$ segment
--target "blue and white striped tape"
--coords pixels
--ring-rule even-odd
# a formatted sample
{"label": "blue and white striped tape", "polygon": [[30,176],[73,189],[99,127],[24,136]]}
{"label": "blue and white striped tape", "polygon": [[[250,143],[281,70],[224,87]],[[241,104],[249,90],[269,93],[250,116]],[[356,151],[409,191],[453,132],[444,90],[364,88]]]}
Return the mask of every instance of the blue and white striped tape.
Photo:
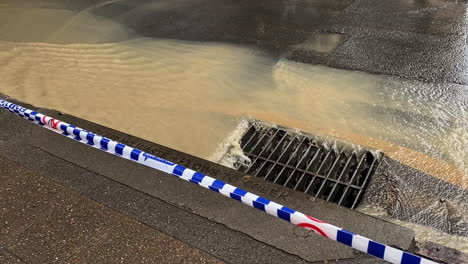
{"label": "blue and white striped tape", "polygon": [[313,231],[323,236],[379,258],[395,264],[435,264],[435,262],[377,242],[309,216],[224,182],[174,163],[157,157],[140,150],[112,140],[47,116],[4,100],[0,100],[0,106],[22,117],[53,131],[80,142],[101,150],[175,176],[239,201],[247,205],[261,210],[275,217],[291,222],[291,223]]}

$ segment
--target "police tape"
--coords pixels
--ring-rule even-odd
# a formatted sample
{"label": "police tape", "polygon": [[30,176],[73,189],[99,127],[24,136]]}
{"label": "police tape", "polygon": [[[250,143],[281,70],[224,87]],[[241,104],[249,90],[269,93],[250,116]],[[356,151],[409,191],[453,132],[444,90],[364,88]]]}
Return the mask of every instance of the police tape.
{"label": "police tape", "polygon": [[318,234],[394,264],[435,264],[435,262],[380,243],[314,218],[234,186],[182,166],[157,157],[142,151],[93,133],[83,129],[39,113],[4,100],[0,100],[0,106],[24,118],[55,132],[98,149],[178,177],[182,179],[219,193],[225,196],[239,201],[247,205],[263,211],[273,216],[287,221],[293,224],[313,231]]}

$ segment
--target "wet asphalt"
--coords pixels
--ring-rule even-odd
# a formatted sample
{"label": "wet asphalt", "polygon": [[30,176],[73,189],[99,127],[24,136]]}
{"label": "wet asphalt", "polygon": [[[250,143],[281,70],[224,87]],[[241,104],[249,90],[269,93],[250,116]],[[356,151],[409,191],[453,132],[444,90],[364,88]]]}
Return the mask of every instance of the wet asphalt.
{"label": "wet asphalt", "polygon": [[[212,41],[251,45],[268,51],[279,58],[286,58],[306,63],[319,64],[341,69],[354,70],[420,80],[428,82],[468,84],[467,13],[467,2],[452,0],[341,0],[337,1],[321,0],[174,0],[128,0],[96,5],[92,10],[94,14],[109,18],[127,26],[137,34],[146,37],[169,38],[199,41]],[[84,1],[87,5],[92,1]]]}

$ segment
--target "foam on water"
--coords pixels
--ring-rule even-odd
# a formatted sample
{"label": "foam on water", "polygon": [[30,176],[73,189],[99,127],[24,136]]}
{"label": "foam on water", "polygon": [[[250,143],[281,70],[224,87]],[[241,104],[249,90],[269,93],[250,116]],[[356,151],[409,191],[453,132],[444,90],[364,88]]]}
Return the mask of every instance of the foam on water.
{"label": "foam on water", "polygon": [[225,141],[220,144],[214,153],[214,154],[208,159],[212,161],[231,168],[237,169],[235,164],[239,162],[248,166],[251,162],[250,158],[245,155],[241,148],[240,143],[242,137],[244,133],[248,130],[249,126],[249,121],[246,119],[242,119],[232,133],[227,137]]}

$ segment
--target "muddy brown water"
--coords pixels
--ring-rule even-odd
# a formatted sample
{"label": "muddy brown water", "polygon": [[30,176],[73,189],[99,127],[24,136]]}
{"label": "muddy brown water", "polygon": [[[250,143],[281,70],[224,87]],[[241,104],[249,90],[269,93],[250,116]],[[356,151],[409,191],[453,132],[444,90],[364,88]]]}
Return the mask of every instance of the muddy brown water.
{"label": "muddy brown water", "polygon": [[173,40],[137,39],[129,41],[105,44],[55,44],[35,42],[0,42],[0,71],[2,82],[1,91],[16,98],[38,105],[57,109],[202,157],[209,157],[244,115],[288,126],[335,136],[382,150],[389,155],[432,174],[438,175],[445,180],[466,187],[467,156],[465,147],[468,142],[466,112],[463,87],[452,87],[451,91],[440,91],[454,94],[454,101],[447,97],[428,99],[431,94],[419,94],[420,90],[431,89],[435,97],[439,87],[426,87],[422,84],[362,73],[345,71],[282,60],[276,61],[261,52],[249,48],[216,43],[195,43]]}

